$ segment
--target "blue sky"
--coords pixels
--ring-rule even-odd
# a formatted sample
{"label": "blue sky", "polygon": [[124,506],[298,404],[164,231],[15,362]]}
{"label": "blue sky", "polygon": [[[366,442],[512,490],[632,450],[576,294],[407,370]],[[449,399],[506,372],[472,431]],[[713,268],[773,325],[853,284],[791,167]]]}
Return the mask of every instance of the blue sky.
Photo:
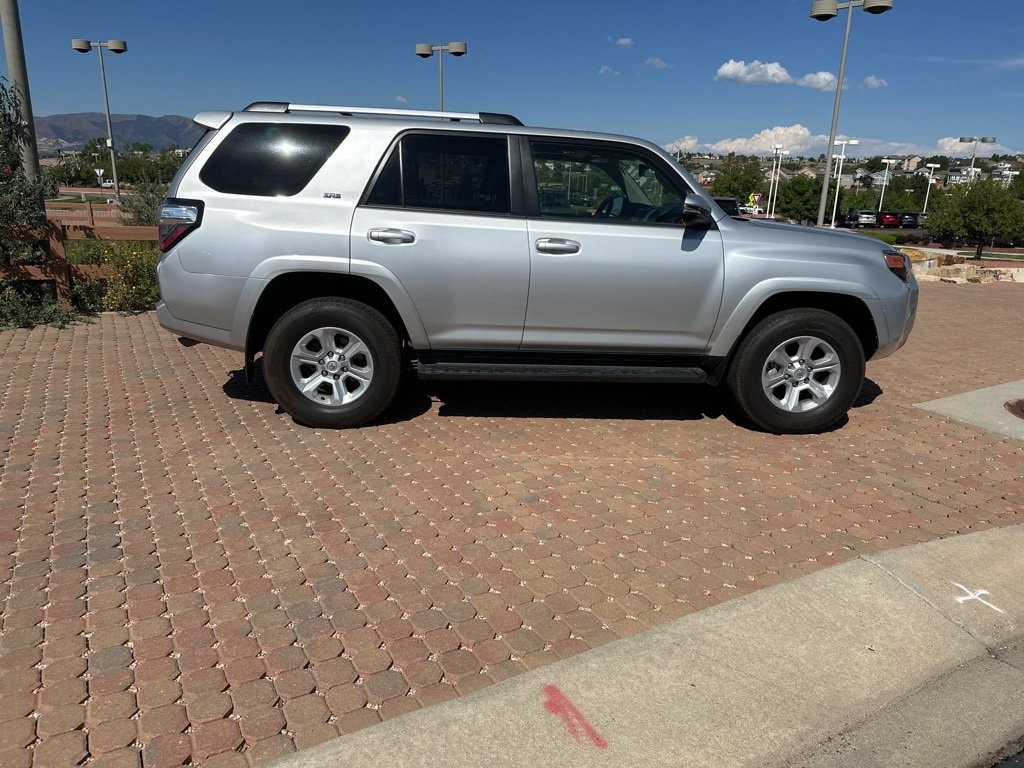
{"label": "blue sky", "polygon": [[[686,150],[765,152],[779,142],[797,154],[819,154],[827,142],[846,14],[823,24],[809,18],[810,0],[746,0],[741,2],[561,0],[505,2],[498,0],[348,0],[220,0],[157,2],[142,0],[20,0],[20,10],[34,111],[39,115],[103,110],[96,52],[84,56],[70,49],[71,38],[126,39],[129,52],[105,57],[112,113],[189,116],[206,109],[233,109],[257,100],[437,109],[437,60],[414,57],[414,44],[467,41],[468,55],[444,58],[445,107],[453,111],[510,111],[528,124],[628,133]],[[978,155],[1024,151],[1024,9],[1018,0],[955,3],[950,0],[896,0],[894,9],[879,16],[855,8],[838,134],[862,141],[852,155],[934,153],[969,155],[971,148],[955,141],[960,135],[992,135],[999,143],[979,148]]]}

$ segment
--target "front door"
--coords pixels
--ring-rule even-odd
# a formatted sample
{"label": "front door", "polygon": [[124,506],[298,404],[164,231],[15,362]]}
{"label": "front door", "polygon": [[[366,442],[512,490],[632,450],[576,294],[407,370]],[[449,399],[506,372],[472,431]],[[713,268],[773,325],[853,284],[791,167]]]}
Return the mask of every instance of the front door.
{"label": "front door", "polygon": [[528,222],[531,268],[529,296],[522,350],[628,353],[704,354],[722,303],[724,259],[722,239],[718,230],[688,230],[678,221],[687,189],[683,180],[666,168],[662,159],[632,147],[612,143],[542,139],[530,141],[539,202]]}

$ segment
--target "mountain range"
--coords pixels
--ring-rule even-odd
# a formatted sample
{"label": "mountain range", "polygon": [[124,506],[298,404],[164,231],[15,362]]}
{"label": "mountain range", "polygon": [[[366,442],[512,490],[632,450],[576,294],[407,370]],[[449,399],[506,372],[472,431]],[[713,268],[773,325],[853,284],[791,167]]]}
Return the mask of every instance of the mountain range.
{"label": "mountain range", "polygon": [[[136,143],[149,144],[155,152],[171,147],[191,148],[204,131],[189,118],[173,115],[157,117],[135,114],[112,114],[111,119],[116,148],[122,149],[129,144]],[[92,112],[34,117],[39,152],[41,156],[55,156],[58,151],[80,150],[89,139],[108,137],[104,113]]]}

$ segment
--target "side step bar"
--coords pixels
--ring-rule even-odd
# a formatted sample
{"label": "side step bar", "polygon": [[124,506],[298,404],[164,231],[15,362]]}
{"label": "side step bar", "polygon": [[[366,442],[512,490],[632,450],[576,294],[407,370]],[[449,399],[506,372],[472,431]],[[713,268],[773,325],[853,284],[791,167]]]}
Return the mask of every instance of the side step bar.
{"label": "side step bar", "polygon": [[630,382],[655,382],[697,384],[707,382],[708,372],[696,367],[626,366],[600,365],[530,364],[464,363],[447,362],[421,363],[416,367],[419,379],[430,380],[559,381],[572,381],[583,380],[601,382],[623,381]]}

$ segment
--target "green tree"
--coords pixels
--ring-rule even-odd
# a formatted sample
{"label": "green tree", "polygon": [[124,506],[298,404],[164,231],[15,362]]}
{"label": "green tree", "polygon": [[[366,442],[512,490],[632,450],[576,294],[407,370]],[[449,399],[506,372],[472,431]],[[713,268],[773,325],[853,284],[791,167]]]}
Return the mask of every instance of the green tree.
{"label": "green tree", "polygon": [[[800,175],[792,179],[780,187],[776,208],[776,212],[786,218],[803,222],[816,221],[820,202],[821,186],[821,180]],[[835,183],[830,184],[829,201],[834,194]]]}
{"label": "green tree", "polygon": [[[0,238],[10,228],[39,225],[45,220],[44,198],[56,192],[50,175],[40,173],[33,181],[27,177],[22,166],[22,150],[29,138],[20,103],[15,92],[9,88],[5,79],[0,78]],[[41,257],[40,244],[10,239],[0,239],[0,259],[0,263],[23,263],[36,260]]]}
{"label": "green tree", "polygon": [[876,204],[878,197],[872,190],[852,188],[850,189],[842,189],[840,199],[839,208],[844,214],[854,210],[867,210],[871,211],[875,210]]}
{"label": "green tree", "polygon": [[982,180],[972,184],[956,185],[945,195],[938,198],[929,213],[928,225],[932,234],[940,241],[965,241],[975,245],[975,258],[980,258],[987,242],[996,237],[1017,237],[1024,231],[1024,203],[998,181]]}
{"label": "green tree", "polygon": [[723,162],[712,187],[712,193],[717,196],[726,197],[735,197],[743,206],[748,200],[750,195],[754,193],[763,193],[765,181],[760,162],[756,159],[748,159],[731,156]]}

